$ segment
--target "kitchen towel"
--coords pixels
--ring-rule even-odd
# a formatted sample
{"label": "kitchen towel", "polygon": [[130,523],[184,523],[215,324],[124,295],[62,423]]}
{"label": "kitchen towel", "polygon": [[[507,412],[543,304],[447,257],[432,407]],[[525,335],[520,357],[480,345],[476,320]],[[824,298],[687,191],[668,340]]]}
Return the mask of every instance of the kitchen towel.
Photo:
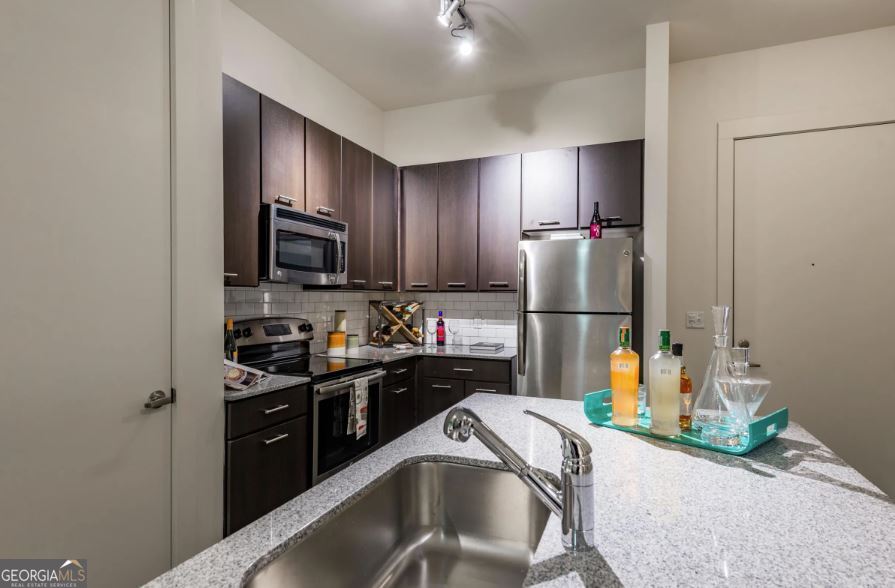
{"label": "kitchen towel", "polygon": [[368,378],[359,378],[354,383],[353,389],[354,403],[355,430],[357,439],[364,437],[367,431],[368,393]]}

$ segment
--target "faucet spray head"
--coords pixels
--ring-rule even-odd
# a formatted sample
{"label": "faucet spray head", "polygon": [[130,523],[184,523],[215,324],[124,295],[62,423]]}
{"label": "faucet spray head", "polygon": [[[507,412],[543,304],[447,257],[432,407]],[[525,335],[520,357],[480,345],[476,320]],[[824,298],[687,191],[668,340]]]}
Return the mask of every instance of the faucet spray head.
{"label": "faucet spray head", "polygon": [[476,414],[467,408],[459,407],[451,410],[445,419],[443,429],[444,433],[449,439],[460,442],[465,442],[469,439],[473,420],[480,420]]}

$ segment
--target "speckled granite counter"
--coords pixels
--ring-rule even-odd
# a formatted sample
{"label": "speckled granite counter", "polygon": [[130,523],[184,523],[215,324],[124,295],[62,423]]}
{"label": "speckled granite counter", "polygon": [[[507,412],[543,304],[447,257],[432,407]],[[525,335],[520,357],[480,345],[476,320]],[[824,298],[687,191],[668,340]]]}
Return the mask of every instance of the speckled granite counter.
{"label": "speckled granite counter", "polygon": [[379,348],[374,346],[367,345],[349,350],[337,357],[357,358],[377,360],[387,363],[411,357],[422,356],[485,359],[510,360],[516,356],[516,348],[505,348],[497,353],[471,352],[469,346],[447,345],[442,347],[430,346],[417,346],[405,351],[396,350],[390,347]]}
{"label": "speckled granite counter", "polygon": [[310,378],[293,376],[275,375],[271,375],[268,379],[245,390],[235,390],[225,387],[224,394],[225,403],[244,399],[264,394],[289,387],[296,386],[310,382]]}
{"label": "speckled granite counter", "polygon": [[[895,503],[797,424],[744,459],[590,426],[579,402],[477,394],[461,403],[473,409],[522,456],[536,466],[556,472],[561,462],[559,437],[549,426],[521,415],[525,407],[541,412],[584,434],[594,447],[596,551],[573,555],[562,551],[558,517],[551,516],[525,583],[530,586],[778,585],[825,586],[884,585],[895,577]],[[362,496],[379,479],[407,463],[432,459],[495,467],[499,462],[475,438],[464,444],[449,441],[441,432],[443,413],[153,581],[151,586],[239,586],[256,570]]]}

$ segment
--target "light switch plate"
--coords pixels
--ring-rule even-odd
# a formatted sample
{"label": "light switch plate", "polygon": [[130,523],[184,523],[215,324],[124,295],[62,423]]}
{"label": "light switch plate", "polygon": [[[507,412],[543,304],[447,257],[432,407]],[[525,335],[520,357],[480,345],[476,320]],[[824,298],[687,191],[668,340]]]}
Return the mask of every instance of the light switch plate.
{"label": "light switch plate", "polygon": [[691,329],[704,329],[704,311],[687,311],[686,316],[686,328]]}

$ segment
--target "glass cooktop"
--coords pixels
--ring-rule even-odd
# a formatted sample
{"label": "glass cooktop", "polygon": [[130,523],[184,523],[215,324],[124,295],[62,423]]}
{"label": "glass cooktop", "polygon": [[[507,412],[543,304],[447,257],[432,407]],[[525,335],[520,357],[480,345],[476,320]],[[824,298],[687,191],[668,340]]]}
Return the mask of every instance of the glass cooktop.
{"label": "glass cooktop", "polygon": [[361,373],[379,366],[381,362],[374,360],[354,358],[336,358],[317,355],[307,355],[267,363],[259,361],[252,366],[267,373],[274,374],[308,377],[317,382],[339,378],[356,373]]}

